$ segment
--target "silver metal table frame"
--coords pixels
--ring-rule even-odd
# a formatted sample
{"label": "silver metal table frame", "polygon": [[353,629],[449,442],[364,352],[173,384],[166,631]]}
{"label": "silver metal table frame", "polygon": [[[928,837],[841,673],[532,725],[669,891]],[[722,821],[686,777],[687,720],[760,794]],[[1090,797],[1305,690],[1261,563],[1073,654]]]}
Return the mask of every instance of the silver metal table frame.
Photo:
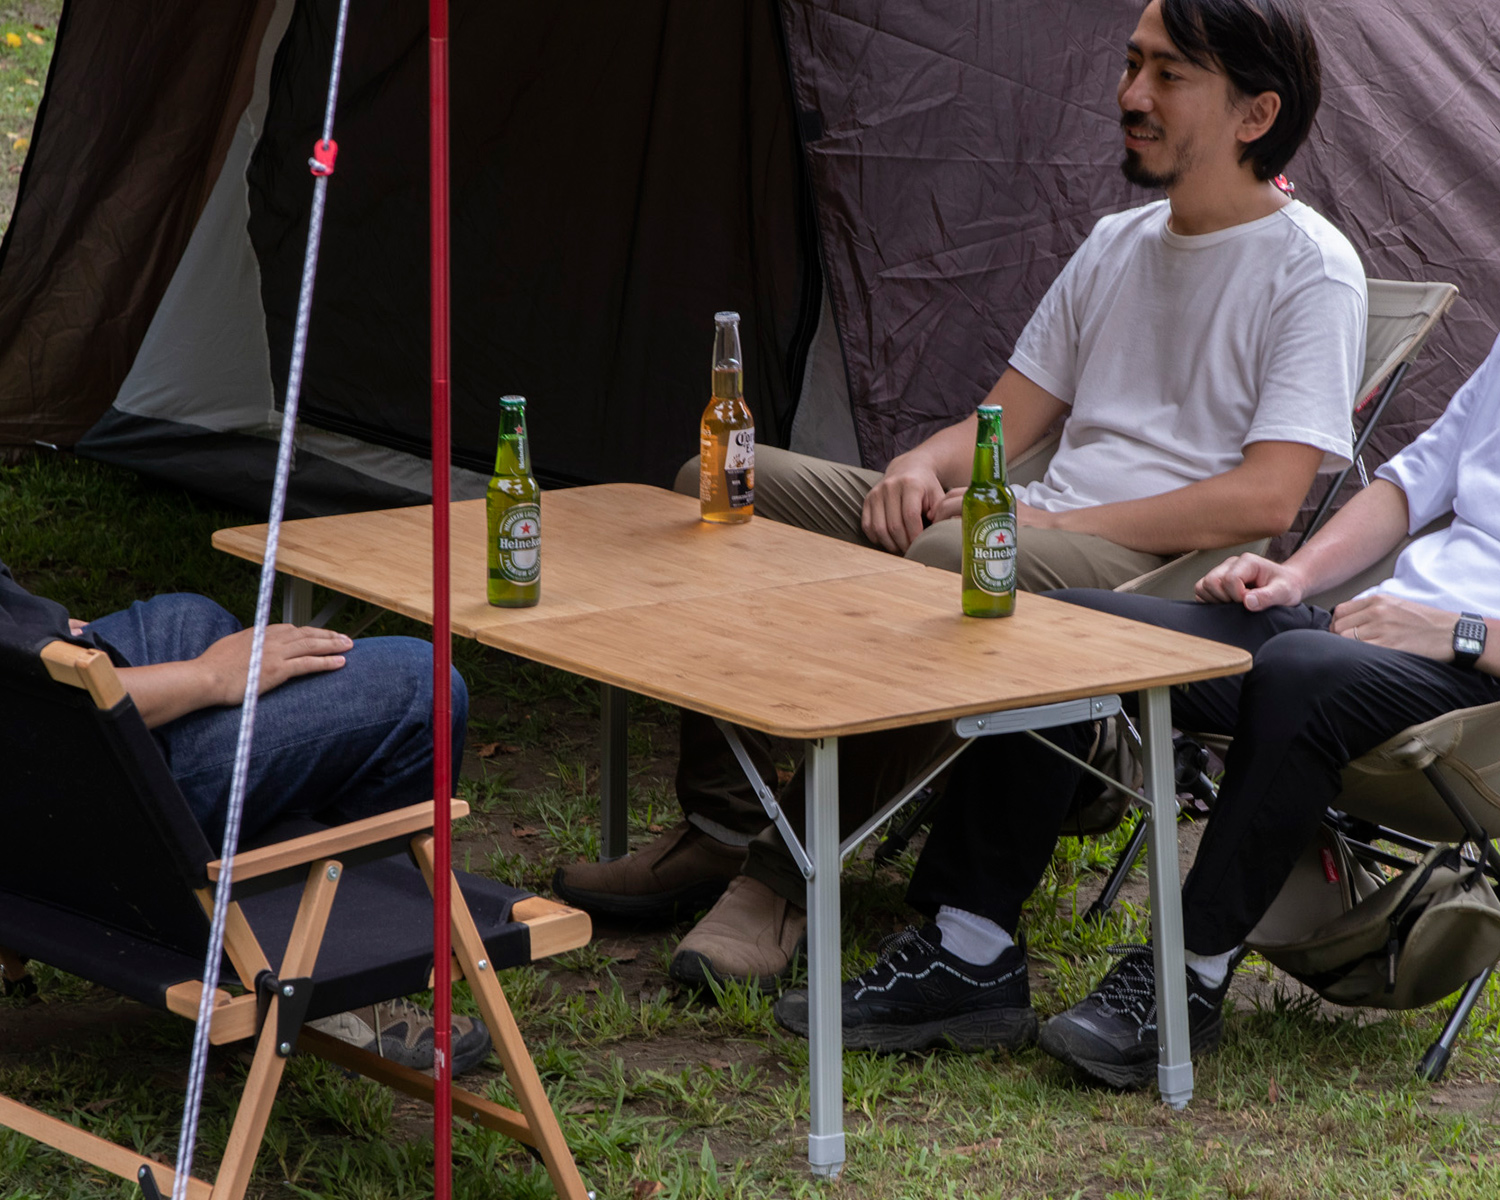
{"label": "silver metal table frame", "polygon": [[[969,741],[915,780],[843,843],[838,838],[838,738],[813,739],[805,742],[806,808],[805,846],[754,769],[734,727],[720,720],[719,725],[807,881],[810,1090],[809,1166],[815,1175],[837,1177],[846,1159],[842,1099],[841,959],[839,878],[842,863],[858,845],[961,753]],[[1193,1085],[1188,1028],[1169,688],[1157,687],[1139,692],[1144,754],[1145,794],[1150,830],[1148,865],[1160,1035],[1158,1082],[1163,1101],[1179,1110],[1191,1100]],[[602,718],[601,857],[608,860],[626,853],[626,693],[608,684],[602,686]],[[955,720],[955,732],[965,739],[1044,728],[1110,716],[1120,710],[1118,697],[1108,696],[981,714]]]}

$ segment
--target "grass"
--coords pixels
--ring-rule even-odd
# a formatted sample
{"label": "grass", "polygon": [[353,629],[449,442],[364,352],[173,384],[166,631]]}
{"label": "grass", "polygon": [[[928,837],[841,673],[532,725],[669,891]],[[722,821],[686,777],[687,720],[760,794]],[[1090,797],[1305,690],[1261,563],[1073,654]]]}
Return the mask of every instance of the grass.
{"label": "grass", "polygon": [[20,174],[30,145],[33,124],[49,69],[62,0],[34,0],[28,3],[0,3],[0,235],[8,227]]}
{"label": "grass", "polygon": [[[1495,987],[1476,1013],[1443,1085],[1417,1083],[1411,1069],[1443,1017],[1439,1010],[1383,1016],[1332,1011],[1261,963],[1247,969],[1221,1052],[1201,1062],[1193,1105],[1176,1115],[1153,1098],[1087,1088],[1040,1052],[844,1057],[849,1164],[840,1182],[815,1183],[803,1168],[808,1097],[806,1045],[775,1027],[769,994],[734,986],[702,999],[676,988],[663,969],[682,928],[601,927],[593,944],[535,968],[506,971],[502,978],[589,1185],[602,1197],[1093,1197],[1490,1197],[1500,1189],[1500,1116],[1495,1105],[1500,1016]],[[208,549],[212,529],[250,519],[120,471],[64,456],[39,456],[0,470],[0,553],[26,585],[89,614],[172,588],[206,591],[245,617],[253,601],[253,569]],[[458,832],[455,854],[473,869],[544,891],[558,864],[597,852],[597,690],[577,679],[456,642],[476,700],[472,746],[494,746],[489,758],[467,757],[462,788],[475,812]],[[39,1002],[24,1010],[0,1001],[0,1030],[58,1027],[56,1042],[17,1052],[0,1043],[0,1090],[147,1153],[171,1155],[189,1047],[188,1023],[154,1014],[44,967]],[[299,1057],[282,1089],[250,1195],[391,1198],[429,1194],[431,1158],[427,1109]],[[1147,914],[1126,900],[1101,927],[1076,920],[1125,834],[1063,843],[1026,916],[1039,1010],[1053,1013],[1081,996],[1109,963],[1108,945],[1145,936]],[[670,781],[676,722],[670,710],[643,699],[631,709],[631,838],[638,844],[677,819]],[[879,938],[910,918],[901,901],[914,851],[887,868],[851,861],[844,880],[846,970],[869,964]],[[10,1133],[0,1133],[0,1199],[125,1196],[134,1191]],[[546,1197],[551,1187],[526,1153],[493,1134],[465,1128],[457,1137],[456,1196]],[[220,1154],[245,1061],[233,1047],[214,1052],[201,1169]],[[384,616],[374,630],[412,632],[411,623]],[[484,1085],[503,1100],[505,1081],[491,1073]]]}

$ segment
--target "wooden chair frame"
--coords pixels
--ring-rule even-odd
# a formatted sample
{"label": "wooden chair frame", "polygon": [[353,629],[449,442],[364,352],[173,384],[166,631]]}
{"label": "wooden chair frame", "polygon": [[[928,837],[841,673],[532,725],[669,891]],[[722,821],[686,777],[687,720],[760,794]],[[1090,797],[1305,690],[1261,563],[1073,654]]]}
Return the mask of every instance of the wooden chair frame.
{"label": "wooden chair frame", "polygon": [[[452,980],[468,980],[518,1104],[518,1112],[453,1085],[451,1092],[454,1114],[507,1135],[534,1150],[544,1164],[558,1195],[566,1200],[586,1200],[588,1195],[489,958],[478,928],[455,877],[451,886]],[[406,838],[430,891],[434,881],[434,805],[429,801],[237,855],[233,873],[235,883],[305,869],[306,875],[291,937],[271,979],[292,981],[311,978],[344,867],[341,856]],[[255,1038],[252,1062],[215,1180],[189,1179],[186,1193],[191,1200],[242,1200],[291,1047],[279,1025],[284,998],[280,990],[259,988],[235,997],[221,988],[214,994],[209,1038],[213,1045]],[[175,1186],[175,1169],[6,1097],[0,1097],[0,1124],[63,1152],[166,1196]],[[432,1103],[435,1080],[304,1026],[295,1045],[403,1093]],[[529,928],[532,961],[583,945],[591,938],[589,916],[538,896],[516,902],[510,919]],[[111,709],[127,696],[106,654],[58,641],[46,646],[41,656],[52,679],[87,690],[98,708]],[[224,951],[242,980],[262,980],[273,969],[238,901],[229,902]],[[197,1020],[202,980],[180,983],[167,990],[167,1008],[178,1015]],[[25,978],[23,959],[0,947],[0,967],[11,985]],[[198,891],[199,902],[211,913],[222,862],[208,864],[209,886]],[[449,819],[467,815],[468,805],[456,798],[450,804]]]}

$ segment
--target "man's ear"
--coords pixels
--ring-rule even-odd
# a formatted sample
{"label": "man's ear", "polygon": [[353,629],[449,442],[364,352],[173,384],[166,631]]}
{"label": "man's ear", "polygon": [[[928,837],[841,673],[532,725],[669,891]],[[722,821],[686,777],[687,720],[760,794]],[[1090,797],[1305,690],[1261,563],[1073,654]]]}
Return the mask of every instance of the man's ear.
{"label": "man's ear", "polygon": [[1244,100],[1240,108],[1241,120],[1236,132],[1237,140],[1248,145],[1267,133],[1274,124],[1281,108],[1281,99],[1278,93],[1270,90]]}

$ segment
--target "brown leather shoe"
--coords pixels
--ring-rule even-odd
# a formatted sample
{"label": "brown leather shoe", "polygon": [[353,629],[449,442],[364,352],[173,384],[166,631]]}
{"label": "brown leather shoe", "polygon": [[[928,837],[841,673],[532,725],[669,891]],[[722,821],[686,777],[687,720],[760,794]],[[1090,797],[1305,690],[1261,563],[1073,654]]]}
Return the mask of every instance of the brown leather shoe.
{"label": "brown leather shoe", "polygon": [[686,820],[642,849],[608,863],[573,863],[557,869],[552,881],[552,892],[566,903],[588,911],[633,919],[670,918],[677,909],[688,915],[713,903],[744,866],[747,847],[727,845],[708,835]]}
{"label": "brown leather shoe", "polygon": [[742,875],[732,881],[718,902],[682,940],[670,964],[669,975],[681,982],[702,986],[711,979],[718,983],[755,981],[766,989],[788,976],[805,941],[806,910],[786,900],[759,881]]}

